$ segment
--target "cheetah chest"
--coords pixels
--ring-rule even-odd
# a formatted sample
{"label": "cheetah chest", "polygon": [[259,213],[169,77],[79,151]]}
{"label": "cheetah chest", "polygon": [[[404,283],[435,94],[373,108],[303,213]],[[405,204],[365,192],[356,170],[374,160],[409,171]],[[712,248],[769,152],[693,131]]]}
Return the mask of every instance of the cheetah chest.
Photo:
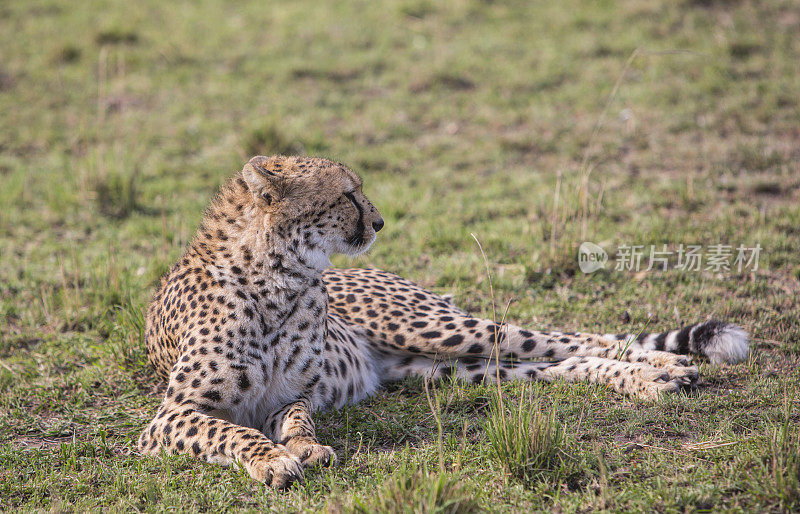
{"label": "cheetah chest", "polygon": [[325,300],[324,291],[307,290],[288,305],[288,313],[285,317],[280,315],[274,320],[262,315],[266,306],[249,302],[240,309],[246,314],[253,311],[253,323],[240,331],[240,351],[236,352],[231,367],[242,372],[236,382],[239,401],[234,410],[237,414],[217,413],[235,422],[248,426],[258,427],[269,414],[302,397],[309,396],[314,385],[313,378],[317,376],[323,364],[326,310],[318,305],[318,298]]}

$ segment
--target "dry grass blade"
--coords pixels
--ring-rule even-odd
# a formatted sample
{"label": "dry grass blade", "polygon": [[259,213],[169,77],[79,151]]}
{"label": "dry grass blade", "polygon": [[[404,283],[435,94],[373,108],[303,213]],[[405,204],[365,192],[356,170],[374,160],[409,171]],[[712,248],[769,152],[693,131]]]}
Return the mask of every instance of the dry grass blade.
{"label": "dry grass blade", "polygon": [[741,443],[741,441],[727,441],[710,440],[706,441],[702,441],[691,443],[682,444],[682,448],[689,451],[695,451],[712,449],[729,446],[735,445]]}
{"label": "dry grass blade", "polygon": [[445,473],[443,440],[443,428],[441,418],[439,398],[434,389],[433,399],[429,387],[430,378],[426,376],[423,380],[424,388],[428,404],[437,426],[437,451],[439,459],[439,464],[440,472]]}

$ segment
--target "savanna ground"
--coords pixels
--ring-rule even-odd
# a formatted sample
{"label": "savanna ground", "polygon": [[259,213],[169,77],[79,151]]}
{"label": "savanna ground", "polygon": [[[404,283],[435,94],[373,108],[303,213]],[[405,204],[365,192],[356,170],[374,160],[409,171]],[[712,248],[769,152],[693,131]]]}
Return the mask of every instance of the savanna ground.
{"label": "savanna ground", "polygon": [[[800,9],[795,1],[565,2],[420,1],[378,2],[67,2],[18,0],[0,5],[0,509],[249,510],[253,509],[342,511],[442,507],[498,511],[561,510],[789,510],[798,507],[800,244]],[[514,473],[514,457],[493,454],[488,426],[496,389],[455,383],[435,384],[430,403],[419,379],[392,385],[367,402],[318,417],[319,437],[338,452],[338,466],[310,472],[287,492],[275,492],[249,479],[245,473],[184,458],[138,458],[134,441],[157,407],[162,386],[147,366],[141,337],[142,312],[159,277],[183,251],[216,187],[254,153],[298,153],[327,156],[349,164],[364,177],[366,191],[388,222],[370,254],[343,265],[380,267],[406,276],[485,316],[493,315],[489,280],[472,232],[481,240],[488,259],[498,314],[533,327],[602,332],[639,332],[667,328],[712,316],[738,322],[753,335],[753,354],[742,364],[714,367],[702,362],[700,389],[645,404],[590,385],[502,386],[507,416],[522,402],[525,422],[556,431],[540,473]],[[577,270],[576,247],[586,239],[612,248],[621,244],[759,244],[764,248],[756,272],[602,271],[586,276]]]}

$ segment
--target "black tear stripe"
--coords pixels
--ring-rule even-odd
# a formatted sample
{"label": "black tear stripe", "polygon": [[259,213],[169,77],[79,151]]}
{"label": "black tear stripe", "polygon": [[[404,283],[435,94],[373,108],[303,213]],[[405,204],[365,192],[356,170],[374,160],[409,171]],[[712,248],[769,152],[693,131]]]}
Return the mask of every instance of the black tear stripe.
{"label": "black tear stripe", "polygon": [[363,239],[365,227],[363,221],[363,208],[357,203],[353,194],[349,192],[343,194],[356,208],[358,212],[358,219],[356,229],[353,235],[348,238],[347,243],[353,246],[357,246],[363,243]]}

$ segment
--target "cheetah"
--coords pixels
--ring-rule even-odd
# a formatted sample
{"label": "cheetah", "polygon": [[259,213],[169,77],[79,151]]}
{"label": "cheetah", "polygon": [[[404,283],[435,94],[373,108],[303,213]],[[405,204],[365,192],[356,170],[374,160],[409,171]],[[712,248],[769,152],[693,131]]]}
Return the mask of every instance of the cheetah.
{"label": "cheetah", "polygon": [[281,489],[301,477],[303,468],[333,462],[334,450],[316,440],[313,412],[357,402],[376,392],[382,383],[413,375],[433,379],[450,376],[474,382],[498,380],[590,381],[634,397],[649,399],[695,385],[699,373],[688,355],[704,355],[714,363],[740,361],[748,352],[748,335],[737,326],[713,320],[658,334],[602,335],[533,330],[471,316],[448,300],[396,275],[373,269],[329,269],[331,254],[357,255],[369,249],[385,222],[363,192],[361,178],[345,165],[320,158],[255,156],[224,185],[208,207],[197,234],[182,257],[162,279],[147,311],[145,333],[149,361],[167,385],[162,404],[138,440],[141,454],[182,453],[225,465],[238,463],[256,480]]}

